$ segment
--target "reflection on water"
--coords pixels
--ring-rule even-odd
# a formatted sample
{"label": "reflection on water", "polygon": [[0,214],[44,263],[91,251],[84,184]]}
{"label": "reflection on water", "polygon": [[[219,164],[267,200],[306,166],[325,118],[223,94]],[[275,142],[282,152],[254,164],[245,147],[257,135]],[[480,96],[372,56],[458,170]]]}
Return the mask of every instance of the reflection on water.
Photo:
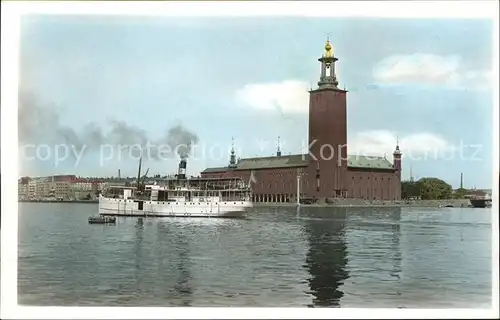
{"label": "reflection on water", "polygon": [[488,210],[464,208],[425,209],[377,208],[299,208],[257,208],[246,220],[166,218],[119,218],[116,225],[88,225],[86,219],[89,212],[95,211],[91,205],[59,204],[27,204],[20,205],[18,283],[19,303],[27,305],[199,306],[279,307],[483,307],[491,303],[491,216]]}
{"label": "reflection on water", "polygon": [[[401,208],[395,208],[394,211],[390,213],[390,217],[394,222],[392,225],[392,245],[390,250],[392,254],[393,267],[392,271],[390,275],[398,280],[400,280],[401,273],[402,269],[402,265],[401,264],[402,258],[399,240],[401,237],[401,229],[400,225],[401,213]],[[401,294],[398,290],[397,294],[399,295]]]}
{"label": "reflection on water", "polygon": [[[177,242],[175,246],[178,250],[178,255],[176,268],[177,272],[176,282],[174,286],[175,291],[177,295],[181,298],[183,306],[191,306],[191,301],[190,297],[193,291],[190,285],[190,266],[191,264],[189,252],[189,245],[188,241],[185,236],[182,235],[176,239]],[[158,226],[162,226],[159,223]]]}
{"label": "reflection on water", "polygon": [[306,258],[306,263],[305,267],[310,274],[309,283],[310,287],[310,291],[314,296],[313,305],[320,306],[338,306],[343,294],[340,288],[344,280],[349,277],[346,267],[347,263],[347,250],[344,231],[347,208],[315,208],[310,210],[309,214],[313,214],[317,219],[308,219],[304,220],[304,228],[306,231],[309,244],[309,248]]}

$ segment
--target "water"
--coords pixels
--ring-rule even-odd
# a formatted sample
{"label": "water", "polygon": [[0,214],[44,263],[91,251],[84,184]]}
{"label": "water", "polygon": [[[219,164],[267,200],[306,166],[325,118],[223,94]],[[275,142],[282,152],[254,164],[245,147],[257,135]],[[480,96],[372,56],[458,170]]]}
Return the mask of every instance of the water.
{"label": "water", "polygon": [[332,307],[415,307],[429,308],[473,307],[489,307],[491,303],[491,211],[487,209],[457,208],[428,209],[404,208],[302,208],[298,215],[295,208],[258,208],[246,220],[170,218],[146,218],[142,225],[134,218],[119,218],[116,225],[88,225],[87,217],[96,211],[96,206],[88,204],[44,204],[22,203],[19,214],[19,244],[18,283],[19,303],[25,305],[163,306]]}

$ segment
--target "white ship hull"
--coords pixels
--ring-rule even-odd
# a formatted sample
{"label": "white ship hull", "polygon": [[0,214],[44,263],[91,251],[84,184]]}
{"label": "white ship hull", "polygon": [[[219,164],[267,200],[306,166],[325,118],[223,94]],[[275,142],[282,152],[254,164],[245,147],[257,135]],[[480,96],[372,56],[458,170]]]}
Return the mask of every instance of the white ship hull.
{"label": "white ship hull", "polygon": [[233,218],[244,217],[248,209],[252,207],[252,201],[209,202],[205,201],[181,202],[146,201],[141,201],[129,199],[109,198],[100,195],[99,200],[99,214],[103,215],[118,216],[145,216],[168,217],[208,217]]}

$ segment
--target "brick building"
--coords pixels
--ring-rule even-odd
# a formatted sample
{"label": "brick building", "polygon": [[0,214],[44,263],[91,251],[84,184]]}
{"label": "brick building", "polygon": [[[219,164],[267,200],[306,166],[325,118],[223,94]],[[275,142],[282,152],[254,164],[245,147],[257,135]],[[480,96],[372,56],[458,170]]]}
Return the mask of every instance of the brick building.
{"label": "brick building", "polygon": [[317,88],[310,91],[309,110],[309,154],[282,156],[278,146],[277,156],[239,159],[237,162],[233,147],[228,167],[208,168],[201,173],[202,177],[210,178],[223,177],[239,177],[252,182],[253,200],[257,202],[295,202],[299,183],[301,197],[312,198],[322,200],[336,198],[353,198],[371,200],[399,200],[401,196],[401,153],[398,144],[395,149],[392,163],[384,157],[379,157],[356,155],[347,155],[347,91],[339,88],[334,66],[338,59],[334,55],[329,40],[325,45],[325,52],[319,60],[321,64],[321,73]]}

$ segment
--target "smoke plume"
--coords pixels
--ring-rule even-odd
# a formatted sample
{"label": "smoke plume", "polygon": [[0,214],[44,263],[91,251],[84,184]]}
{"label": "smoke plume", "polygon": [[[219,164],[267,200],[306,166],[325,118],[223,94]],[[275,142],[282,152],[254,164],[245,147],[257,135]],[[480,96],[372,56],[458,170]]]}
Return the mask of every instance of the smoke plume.
{"label": "smoke plume", "polygon": [[58,144],[72,146],[80,150],[84,147],[86,152],[99,150],[101,146],[106,144],[119,148],[121,153],[126,152],[130,155],[136,157],[143,155],[152,160],[157,160],[161,158],[178,156],[184,159],[188,157],[194,144],[200,141],[198,137],[180,124],[168,129],[163,136],[158,139],[152,139],[145,130],[131,125],[123,121],[109,120],[104,129],[101,125],[93,122],[85,124],[82,129],[78,131],[61,123],[59,115],[61,111],[57,107],[42,105],[31,92],[27,92],[20,89],[19,94],[19,145],[34,144]]}

